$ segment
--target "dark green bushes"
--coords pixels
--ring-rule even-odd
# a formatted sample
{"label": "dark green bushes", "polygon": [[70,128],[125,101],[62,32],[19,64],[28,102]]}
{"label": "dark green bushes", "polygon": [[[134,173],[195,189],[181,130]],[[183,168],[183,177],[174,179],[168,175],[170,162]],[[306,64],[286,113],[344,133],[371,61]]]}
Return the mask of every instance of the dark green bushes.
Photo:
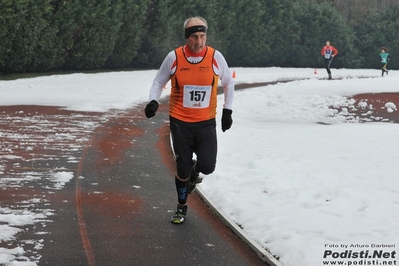
{"label": "dark green bushes", "polygon": [[200,2],[192,0],[143,0],[139,1],[117,0],[1,0],[0,8],[0,73],[41,72],[59,70],[79,70],[133,68],[158,68],[168,51],[184,43],[183,30],[183,23],[186,18],[197,15],[205,17],[209,25],[208,43],[223,53],[231,66],[250,67],[282,66],[291,67],[320,67],[322,60],[319,52],[327,39],[341,52],[335,63],[334,67],[355,68],[379,68],[379,47],[384,46],[390,48],[391,59],[390,68],[399,69],[399,61],[394,59],[399,48],[399,7],[365,13],[360,21],[350,21],[331,4],[322,4],[285,0],[208,0]]}

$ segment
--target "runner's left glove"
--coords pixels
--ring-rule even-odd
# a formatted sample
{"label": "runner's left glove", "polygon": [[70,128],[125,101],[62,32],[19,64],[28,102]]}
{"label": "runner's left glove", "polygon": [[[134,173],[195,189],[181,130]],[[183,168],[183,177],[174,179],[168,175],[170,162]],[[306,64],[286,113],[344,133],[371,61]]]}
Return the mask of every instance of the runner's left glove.
{"label": "runner's left glove", "polygon": [[158,108],[158,104],[159,105],[157,101],[155,100],[151,100],[153,101],[150,101],[147,105],[145,109],[145,114],[147,118],[151,118],[151,117],[155,116],[155,114]]}
{"label": "runner's left glove", "polygon": [[221,122],[222,122],[222,131],[224,132],[229,129],[230,129],[233,122],[231,115],[232,115],[232,110],[224,108],[223,110]]}

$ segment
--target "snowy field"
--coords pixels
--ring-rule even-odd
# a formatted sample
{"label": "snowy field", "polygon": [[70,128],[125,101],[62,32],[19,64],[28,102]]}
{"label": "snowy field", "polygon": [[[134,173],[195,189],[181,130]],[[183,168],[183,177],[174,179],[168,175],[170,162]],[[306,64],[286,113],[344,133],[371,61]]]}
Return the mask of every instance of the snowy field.
{"label": "snowy field", "polygon": [[[324,69],[317,70],[305,68],[233,68],[236,74],[236,83],[249,83],[292,80],[296,81],[237,91],[233,106],[233,125],[231,129],[223,133],[218,125],[219,149],[217,169],[214,173],[204,178],[200,188],[254,240],[277,257],[284,266],[354,265],[397,265],[396,255],[399,245],[399,181],[398,177],[399,163],[399,125],[391,123],[360,123],[356,116],[348,115],[348,111],[368,104],[366,100],[356,103],[347,96],[364,93],[399,92],[399,71],[390,71],[389,75],[381,79],[379,70],[364,70],[332,69],[334,80],[319,80],[327,76]],[[59,75],[0,82],[0,105],[37,105],[62,106],[69,110],[106,112],[111,109],[125,109],[147,101],[155,70],[144,71]],[[0,243],[16,238],[25,225],[48,219],[53,213],[14,212],[7,207],[0,205]],[[0,248],[0,265],[37,265],[35,261],[17,261],[24,253],[22,245],[12,249]],[[66,173],[52,176],[57,190],[62,190],[64,184],[73,178]],[[384,108],[387,112],[398,112],[398,102],[387,102]],[[0,191],[7,186],[0,156]],[[170,93],[169,83],[164,91],[163,98]],[[330,107],[344,107],[341,112]],[[220,95],[219,104],[224,101]],[[223,106],[219,105],[219,115]]]}

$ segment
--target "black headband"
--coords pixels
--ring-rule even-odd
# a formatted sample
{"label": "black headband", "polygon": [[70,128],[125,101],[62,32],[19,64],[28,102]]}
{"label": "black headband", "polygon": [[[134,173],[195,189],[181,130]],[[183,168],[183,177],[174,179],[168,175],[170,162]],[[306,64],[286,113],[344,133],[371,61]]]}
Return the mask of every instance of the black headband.
{"label": "black headband", "polygon": [[202,32],[206,33],[207,31],[207,27],[203,25],[196,25],[198,26],[193,26],[185,29],[185,38],[188,39],[193,33],[198,32]]}

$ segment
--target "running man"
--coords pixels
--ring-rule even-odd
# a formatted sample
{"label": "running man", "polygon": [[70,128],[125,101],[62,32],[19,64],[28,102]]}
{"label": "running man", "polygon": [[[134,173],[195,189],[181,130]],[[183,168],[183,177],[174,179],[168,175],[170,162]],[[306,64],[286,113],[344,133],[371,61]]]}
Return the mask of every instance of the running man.
{"label": "running man", "polygon": [[[185,221],[188,207],[187,202],[188,194],[195,190],[195,185],[201,181],[200,173],[207,175],[212,173],[216,167],[217,147],[216,122],[217,90],[219,78],[224,90],[224,102],[221,123],[221,127],[223,132],[229,129],[232,124],[232,107],[234,92],[234,81],[225,58],[218,50],[206,45],[208,24],[203,17],[192,17],[183,22],[186,44],[170,52],[164,60],[153,81],[150,92],[149,102],[145,109],[145,115],[149,118],[154,116],[158,108],[158,103],[164,87],[170,79],[172,85],[169,103],[169,113],[170,127],[173,143],[173,147],[176,157],[176,168],[175,183],[178,201],[176,213],[172,216],[171,223],[180,224]],[[197,160],[193,161],[193,153],[196,153]]]}
{"label": "running man", "polygon": [[332,78],[330,67],[334,57],[338,54],[338,50],[333,46],[330,45],[330,41],[326,41],[326,45],[322,48],[321,53],[325,60],[325,67],[327,71],[328,75],[328,79],[331,80]]}
{"label": "running man", "polygon": [[388,76],[387,64],[389,59],[390,61],[389,54],[387,51],[387,48],[383,47],[382,46],[380,56],[381,60],[382,70],[382,77],[383,77],[385,72]]}

